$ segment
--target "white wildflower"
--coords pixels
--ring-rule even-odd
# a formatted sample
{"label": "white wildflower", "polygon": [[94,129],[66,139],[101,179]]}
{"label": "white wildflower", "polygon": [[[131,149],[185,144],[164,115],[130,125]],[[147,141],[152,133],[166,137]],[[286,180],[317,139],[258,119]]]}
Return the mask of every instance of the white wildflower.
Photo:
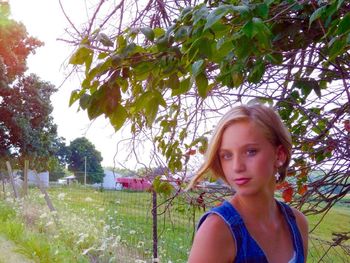
{"label": "white wildflower", "polygon": [[87,197],[85,199],[86,202],[90,202],[94,200],[91,199],[93,198]]}
{"label": "white wildflower", "polygon": [[66,195],[65,193],[59,193],[57,197],[59,200],[64,200],[64,199]]}
{"label": "white wildflower", "polygon": [[136,234],[136,231],[134,230],[130,230],[129,234],[132,235]]}
{"label": "white wildflower", "polygon": [[47,227],[54,224],[53,221],[49,221],[48,223],[47,221],[46,227]]}
{"label": "white wildflower", "polygon": [[89,248],[84,250],[82,254],[82,255],[86,255],[89,251],[95,249],[92,247]]}
{"label": "white wildflower", "polygon": [[106,231],[110,230],[111,226],[109,225],[105,225],[103,231],[108,232]]}
{"label": "white wildflower", "polygon": [[137,247],[138,248],[140,248],[144,246],[144,242],[143,241],[139,241]]}
{"label": "white wildflower", "polygon": [[46,218],[48,217],[47,213],[42,213],[44,214],[41,214],[39,218],[41,219]]}
{"label": "white wildflower", "polygon": [[98,209],[100,212],[103,212],[105,209],[102,207]]}

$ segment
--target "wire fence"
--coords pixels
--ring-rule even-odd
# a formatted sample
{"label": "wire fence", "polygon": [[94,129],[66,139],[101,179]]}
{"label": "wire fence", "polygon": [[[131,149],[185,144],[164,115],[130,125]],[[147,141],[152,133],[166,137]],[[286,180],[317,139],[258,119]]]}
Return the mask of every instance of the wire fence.
{"label": "wire fence", "polygon": [[[82,254],[89,256],[92,262],[186,262],[193,238],[197,221],[206,210],[222,201],[225,196],[217,189],[205,189],[211,193],[204,196],[203,191],[197,192],[179,192],[174,196],[154,195],[153,191],[105,190],[100,188],[88,187],[77,184],[66,186],[51,184],[47,189],[47,194],[50,199],[61,224],[70,231],[66,231],[66,238],[70,238],[67,233],[74,232],[74,243],[81,248]],[[308,262],[350,262],[350,243],[343,243],[330,240],[324,240],[311,235],[309,242],[309,249]],[[52,224],[52,220],[45,209],[47,202],[43,193],[36,187],[30,187],[25,202],[21,207],[24,219],[42,227],[46,233]],[[1,181],[0,199],[13,202],[13,190],[8,181]]]}

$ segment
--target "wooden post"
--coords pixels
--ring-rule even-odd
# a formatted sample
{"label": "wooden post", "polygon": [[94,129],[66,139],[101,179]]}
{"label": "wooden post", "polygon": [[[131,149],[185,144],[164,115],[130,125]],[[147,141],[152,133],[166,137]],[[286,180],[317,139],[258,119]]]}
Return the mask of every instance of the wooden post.
{"label": "wooden post", "polygon": [[9,161],[6,161],[7,168],[10,179],[10,181],[12,185],[14,193],[15,200],[16,199],[18,198],[18,194],[15,183],[13,176],[11,165]]}
{"label": "wooden post", "polygon": [[40,190],[43,195],[44,193],[45,202],[46,200],[47,205],[49,208],[51,212],[56,210],[53,205],[49,196],[44,186],[43,186],[38,174],[36,171],[33,171],[35,175],[38,185],[38,187]]}
{"label": "wooden post", "polygon": [[153,227],[153,258],[152,262],[158,262],[158,243],[157,224],[157,194],[155,190],[152,190],[152,209]]}
{"label": "wooden post", "polygon": [[25,197],[28,193],[28,177],[29,161],[27,160],[25,160],[24,165],[24,176],[23,189],[23,193]]}
{"label": "wooden post", "polygon": [[5,177],[3,173],[1,173],[2,177],[1,181],[2,179],[2,185],[4,197],[4,200],[6,198],[5,183]]}
{"label": "wooden post", "polygon": [[[52,213],[57,211],[54,207],[50,198],[44,186],[41,181],[39,176],[37,172],[35,170],[33,171],[37,181],[38,185],[39,188],[42,194],[44,194],[44,198],[48,207]],[[57,213],[56,213],[53,215],[56,226],[59,226],[59,219]]]}

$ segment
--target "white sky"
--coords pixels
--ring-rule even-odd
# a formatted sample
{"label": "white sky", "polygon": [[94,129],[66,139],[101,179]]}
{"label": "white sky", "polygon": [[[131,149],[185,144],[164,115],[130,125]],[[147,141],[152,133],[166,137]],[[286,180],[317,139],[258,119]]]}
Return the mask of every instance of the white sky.
{"label": "white sky", "polygon": [[[29,57],[28,62],[28,69],[27,73],[35,73],[43,80],[51,83],[58,87],[60,86],[68,72],[61,66],[65,63],[72,51],[72,47],[56,39],[64,37],[64,29],[69,26],[61,10],[58,0],[9,0],[11,9],[12,18],[17,21],[21,21],[26,27],[29,34],[46,43],[43,47],[38,48],[36,54]],[[91,124],[85,111],[77,112],[77,105],[68,108],[70,94],[72,90],[79,88],[79,81],[73,79],[68,81],[55,93],[51,99],[54,107],[53,115],[54,121],[58,126],[58,135],[64,137],[68,143],[78,137],[84,136],[89,139],[102,154],[103,159],[102,166],[113,166],[113,161],[119,136],[114,134],[114,130],[108,122],[101,118]],[[70,18],[74,20],[74,23],[81,23],[87,21],[85,10],[84,0],[62,0],[63,5]],[[118,161],[132,169],[133,164],[129,164],[118,157]]]}

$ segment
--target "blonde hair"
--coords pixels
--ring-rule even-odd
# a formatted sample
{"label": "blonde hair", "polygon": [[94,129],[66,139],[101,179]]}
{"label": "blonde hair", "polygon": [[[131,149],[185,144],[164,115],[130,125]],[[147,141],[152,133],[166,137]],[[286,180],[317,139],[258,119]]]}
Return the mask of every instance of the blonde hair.
{"label": "blonde hair", "polygon": [[292,141],[291,136],[288,130],[282,122],[279,116],[272,108],[259,104],[252,105],[241,105],[233,108],[222,117],[215,129],[205,154],[205,161],[189,184],[188,189],[193,187],[207,172],[212,172],[215,177],[220,178],[227,182],[219,160],[218,153],[223,133],[227,127],[238,121],[246,120],[251,121],[260,127],[264,134],[271,144],[276,147],[281,145],[283,148],[287,157],[286,160],[278,170],[280,176],[278,182],[282,182],[286,176],[288,166],[290,162],[291,158]]}

